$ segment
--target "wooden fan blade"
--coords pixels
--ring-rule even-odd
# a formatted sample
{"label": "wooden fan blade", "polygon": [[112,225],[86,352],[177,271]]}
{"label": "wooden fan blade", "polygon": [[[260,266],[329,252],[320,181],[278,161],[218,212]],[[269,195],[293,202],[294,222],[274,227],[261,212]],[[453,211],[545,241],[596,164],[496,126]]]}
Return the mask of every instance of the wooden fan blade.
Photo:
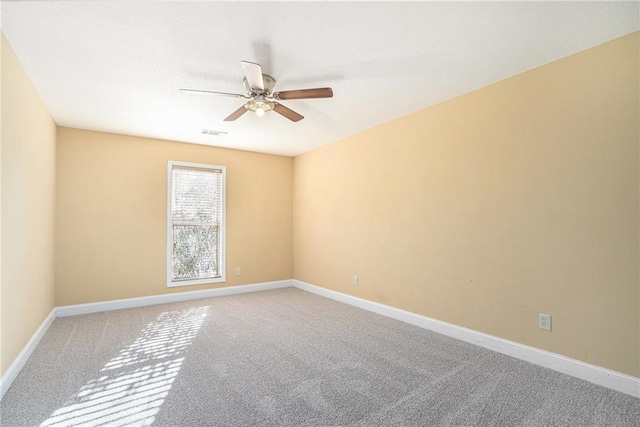
{"label": "wooden fan blade", "polygon": [[284,100],[297,99],[324,98],[329,98],[333,97],[333,92],[331,88],[327,87],[325,88],[305,89],[299,90],[295,90],[283,91],[274,93],[275,98]]}
{"label": "wooden fan blade", "polygon": [[281,104],[277,103],[274,103],[274,105],[273,110],[283,116],[294,122],[297,122],[303,119],[305,117]]}
{"label": "wooden fan blade", "polygon": [[264,83],[261,66],[258,64],[246,61],[240,61],[246,78],[249,85],[253,90],[260,91],[264,91]]}
{"label": "wooden fan blade", "polygon": [[241,107],[234,111],[234,112],[224,119],[224,121],[234,121],[240,117],[245,113],[247,112],[247,108],[243,104]]}
{"label": "wooden fan blade", "polygon": [[241,94],[223,92],[211,91],[197,90],[191,89],[179,89],[179,92],[188,94],[192,94],[201,95],[201,94],[208,95],[212,94],[217,95],[227,96],[231,97],[248,98],[250,98],[246,96]]}

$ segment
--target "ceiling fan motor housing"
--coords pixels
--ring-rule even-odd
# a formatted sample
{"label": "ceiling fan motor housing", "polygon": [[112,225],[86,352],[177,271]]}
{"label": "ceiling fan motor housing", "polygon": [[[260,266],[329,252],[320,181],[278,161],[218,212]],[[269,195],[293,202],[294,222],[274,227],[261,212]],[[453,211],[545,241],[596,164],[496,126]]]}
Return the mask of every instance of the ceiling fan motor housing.
{"label": "ceiling fan motor housing", "polygon": [[[276,82],[274,78],[266,74],[262,74],[264,85],[264,90],[262,93],[258,93],[258,95],[262,94],[267,95],[271,94]],[[255,93],[253,89],[250,86],[248,82],[246,77],[243,77],[243,84],[246,91],[249,95]]]}

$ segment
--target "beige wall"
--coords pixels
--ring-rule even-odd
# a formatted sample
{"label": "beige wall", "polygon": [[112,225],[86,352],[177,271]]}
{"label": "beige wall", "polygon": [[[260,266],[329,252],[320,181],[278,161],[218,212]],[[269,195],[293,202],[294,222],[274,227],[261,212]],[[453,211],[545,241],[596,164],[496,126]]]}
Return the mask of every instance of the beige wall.
{"label": "beige wall", "polygon": [[[188,291],[210,288],[288,279],[292,278],[292,158],[157,140],[64,128],[59,128],[57,136],[57,171],[56,306]],[[220,284],[166,288],[166,173],[168,160],[189,161],[227,166],[227,281]],[[235,276],[235,267],[241,267],[242,276]]]}
{"label": "beige wall", "polygon": [[[2,146],[3,134],[2,127],[3,129],[2,100],[3,98],[2,83],[4,72],[4,55],[5,46],[8,44],[2,31],[0,31],[0,376],[3,375],[6,369],[1,361],[5,359],[3,351],[3,335],[2,331],[3,327],[2,316],[2,296],[3,292],[2,279],[2,218],[2,175],[1,171],[2,159]],[[0,396],[2,393],[0,389]]]}
{"label": "beige wall", "polygon": [[[639,354],[639,234],[638,37],[636,33],[401,118],[297,157],[294,162],[294,278],[414,312],[640,377]],[[553,315],[553,332],[538,330],[538,312]],[[352,275],[360,275],[360,286],[351,285]]]}
{"label": "beige wall", "polygon": [[[639,174],[638,33],[399,119],[294,159],[290,158],[65,128],[57,128],[2,35],[1,227],[0,346],[2,374],[54,306],[54,215],[56,219],[56,306],[292,278],[377,301],[638,376],[640,372]],[[166,289],[166,160],[194,161],[228,166],[227,283]],[[555,327],[552,333],[537,330],[537,313],[552,313]],[[351,286],[351,276],[360,275],[360,286]],[[235,267],[243,268],[240,278],[232,274]]]}
{"label": "beige wall", "polygon": [[1,197],[2,215],[1,304],[0,327],[2,348],[0,365],[2,375],[54,307],[54,231],[55,197],[55,144],[56,126],[43,102],[25,73],[7,41],[2,34],[2,95]]}

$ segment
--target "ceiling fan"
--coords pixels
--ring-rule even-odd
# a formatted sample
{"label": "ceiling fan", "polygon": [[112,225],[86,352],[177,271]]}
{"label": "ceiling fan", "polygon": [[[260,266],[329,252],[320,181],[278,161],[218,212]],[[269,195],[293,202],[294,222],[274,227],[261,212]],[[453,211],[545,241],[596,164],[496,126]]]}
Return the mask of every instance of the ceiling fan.
{"label": "ceiling fan", "polygon": [[272,110],[281,115],[294,122],[302,120],[303,116],[278,102],[282,100],[308,99],[315,98],[329,98],[333,97],[333,91],[330,87],[273,92],[273,88],[276,82],[274,78],[266,74],[262,74],[262,69],[259,64],[246,61],[240,61],[245,75],[243,79],[243,84],[247,92],[247,95],[232,93],[187,89],[179,89],[182,93],[205,94],[210,94],[234,97],[247,99],[248,101],[224,119],[224,121],[234,121],[248,111],[253,111],[260,117],[266,112]]}

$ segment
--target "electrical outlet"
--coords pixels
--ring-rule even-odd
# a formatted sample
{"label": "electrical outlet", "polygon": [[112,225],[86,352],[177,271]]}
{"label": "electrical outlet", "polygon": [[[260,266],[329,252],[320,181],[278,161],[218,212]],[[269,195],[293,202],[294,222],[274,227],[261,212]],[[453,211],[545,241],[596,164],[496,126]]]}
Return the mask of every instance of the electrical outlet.
{"label": "electrical outlet", "polygon": [[359,277],[356,275],[357,276],[353,276],[353,284],[354,286],[358,286],[359,284]]}
{"label": "electrical outlet", "polygon": [[552,322],[551,321],[551,315],[539,313],[539,329],[549,331],[551,331]]}
{"label": "electrical outlet", "polygon": [[235,275],[237,276],[241,276],[241,269],[242,268],[238,267],[235,270]]}

